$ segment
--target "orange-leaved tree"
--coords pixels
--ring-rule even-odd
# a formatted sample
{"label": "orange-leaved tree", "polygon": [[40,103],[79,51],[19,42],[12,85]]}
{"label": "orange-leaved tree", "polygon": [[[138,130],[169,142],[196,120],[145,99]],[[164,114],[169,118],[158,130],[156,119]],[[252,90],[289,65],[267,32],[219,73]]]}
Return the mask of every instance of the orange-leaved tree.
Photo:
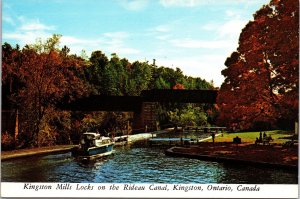
{"label": "orange-leaved tree", "polygon": [[185,89],[184,85],[180,84],[181,83],[176,83],[172,88],[172,89],[176,90],[179,89],[177,90],[181,90]]}
{"label": "orange-leaved tree", "polygon": [[11,78],[14,77],[14,81],[18,84],[17,88],[8,93],[9,97],[15,108],[20,110],[21,120],[21,135],[23,140],[26,140],[28,145],[39,145],[38,138],[39,133],[43,130],[41,126],[46,114],[51,114],[51,110],[55,110],[55,105],[63,99],[70,99],[86,94],[88,89],[80,77],[84,60],[73,55],[68,55],[65,47],[63,50],[58,49],[59,40],[60,36],[55,35],[44,43],[40,42],[34,45],[27,45],[21,50],[12,50],[5,55],[9,58],[13,56],[13,59],[5,59],[3,65],[3,71],[5,71],[2,81],[9,83]]}
{"label": "orange-leaved tree", "polygon": [[218,119],[220,123],[230,128],[240,130],[254,128],[267,128],[278,127],[279,122],[283,122],[285,127],[292,126],[292,124],[298,117],[298,86],[299,80],[298,76],[299,70],[298,66],[299,62],[299,2],[295,0],[272,0],[269,4],[262,7],[254,16],[254,21],[250,21],[242,31],[239,40],[239,46],[224,63],[228,67],[222,71],[222,75],[225,76],[225,80],[221,87],[217,101],[220,108],[220,115]]}

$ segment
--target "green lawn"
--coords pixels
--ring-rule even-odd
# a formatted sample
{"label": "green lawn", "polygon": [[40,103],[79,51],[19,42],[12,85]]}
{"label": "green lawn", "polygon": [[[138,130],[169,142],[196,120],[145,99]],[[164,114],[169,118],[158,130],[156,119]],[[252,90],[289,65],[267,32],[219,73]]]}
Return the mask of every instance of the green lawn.
{"label": "green lawn", "polygon": [[[256,137],[259,138],[259,136],[260,132],[239,132],[237,133],[225,133],[224,132],[223,137],[221,136],[216,137],[216,142],[232,142],[234,137],[238,136],[244,144],[244,142],[254,143],[256,139]],[[280,144],[284,143],[290,139],[287,138],[295,134],[293,133],[295,132],[278,130],[275,130],[271,131],[265,131],[268,137],[270,134],[274,140],[273,143],[277,143]],[[281,138],[285,138],[286,139],[281,139]]]}

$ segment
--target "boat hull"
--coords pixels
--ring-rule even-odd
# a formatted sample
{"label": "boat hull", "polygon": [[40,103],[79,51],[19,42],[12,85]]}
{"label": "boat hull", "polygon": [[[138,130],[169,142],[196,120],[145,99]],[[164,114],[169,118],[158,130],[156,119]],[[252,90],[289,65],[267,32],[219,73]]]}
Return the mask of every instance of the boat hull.
{"label": "boat hull", "polygon": [[76,148],[72,151],[72,155],[78,159],[78,160],[87,161],[93,160],[99,158],[111,155],[112,154],[114,150],[113,149],[114,144],[109,144],[98,147],[91,147],[86,149]]}

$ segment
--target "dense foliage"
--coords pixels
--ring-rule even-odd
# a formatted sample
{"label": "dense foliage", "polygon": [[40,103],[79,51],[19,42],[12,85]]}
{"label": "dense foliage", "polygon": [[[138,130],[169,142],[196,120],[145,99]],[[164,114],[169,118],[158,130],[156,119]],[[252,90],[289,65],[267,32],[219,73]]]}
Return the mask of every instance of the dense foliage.
{"label": "dense foliage", "polygon": [[[143,90],[154,89],[214,89],[213,84],[203,79],[186,76],[179,68],[174,69],[156,65],[155,61],[151,64],[147,61],[143,62],[139,61],[131,62],[125,58],[119,58],[117,54],[112,54],[109,59],[101,50],[92,52],[90,57],[85,55],[79,56],[70,54],[70,49],[66,46],[59,48],[60,35],[54,35],[45,41],[39,40],[34,45],[27,45],[21,49],[17,44],[15,48],[6,42],[2,46],[2,144],[3,149],[10,149],[14,147],[28,147],[68,143],[78,140],[81,133],[87,131],[100,131],[106,133],[126,133],[131,132],[133,113],[119,112],[69,112],[59,110],[56,105],[61,102],[71,101],[77,98],[90,95],[139,96]],[[254,14],[254,20],[249,22],[242,31],[239,40],[239,46],[225,62],[226,68],[222,72],[225,78],[218,95],[217,104],[189,104],[169,103],[159,104],[157,111],[157,122],[161,128],[175,123],[183,126],[196,125],[208,125],[215,124],[218,116],[218,124],[234,130],[273,128],[277,127],[292,128],[294,122],[298,120],[299,46],[299,2],[295,0],[273,0]],[[8,123],[15,123],[17,128],[9,128]]]}
{"label": "dense foliage", "polygon": [[[154,64],[136,61],[131,63],[125,58],[121,59],[116,54],[112,54],[110,59],[100,51],[94,51],[89,58],[69,54],[70,50],[68,47],[59,48],[60,35],[54,35],[45,41],[39,40],[36,44],[28,45],[21,49],[18,45],[14,48],[8,43],[2,44],[2,89],[4,108],[14,111],[14,115],[18,118],[18,128],[3,133],[3,141],[11,143],[14,137],[17,147],[38,146],[65,143],[76,140],[82,132],[89,130],[111,133],[122,132],[131,128],[132,113],[114,112],[99,112],[87,113],[59,111],[56,107],[57,103],[68,101],[85,96],[91,95],[138,96],[143,90],[152,89],[212,89],[213,85],[200,78],[186,77],[179,68],[174,69],[163,67],[159,67]],[[162,104],[159,108],[158,123],[170,123],[171,119],[168,115],[167,111],[190,109],[187,105],[179,104]],[[195,110],[202,111],[205,116],[205,111],[212,107],[198,104]],[[4,128],[5,132],[10,128]]]}
{"label": "dense foliage", "polygon": [[48,115],[54,115],[60,117],[56,113],[55,104],[61,100],[66,98],[70,99],[87,94],[88,89],[78,73],[83,64],[81,58],[73,55],[68,55],[62,50],[57,49],[59,36],[55,35],[44,43],[40,43],[30,46],[26,46],[22,49],[17,48],[12,48],[9,44],[5,43],[2,47],[2,90],[4,98],[10,101],[13,109],[18,110],[21,116],[20,127],[17,131],[20,129],[20,137],[24,137],[30,143],[23,143],[27,145],[35,145],[40,144],[39,139],[41,133],[47,128],[49,128],[48,134],[45,139],[53,139],[53,134],[59,132],[53,132],[49,134],[49,131],[55,130],[45,124],[45,120],[51,120],[55,118],[47,118]]}
{"label": "dense foliage", "polygon": [[249,22],[242,31],[239,40],[239,46],[225,62],[226,68],[221,72],[225,76],[225,80],[221,87],[218,97],[218,104],[220,108],[220,112],[219,123],[235,130],[239,130],[260,128],[273,128],[277,127],[292,128],[294,122],[298,120],[299,64],[299,2],[295,0],[272,0],[269,4],[264,6],[254,14],[254,20]]}
{"label": "dense foliage", "polygon": [[191,104],[186,107],[187,108],[181,109],[182,110],[176,108],[174,111],[169,111],[168,114],[170,118],[171,122],[172,122],[175,124],[177,124],[183,127],[192,126],[196,126],[194,125],[201,126],[206,126],[207,124],[207,114],[199,107],[195,107]]}

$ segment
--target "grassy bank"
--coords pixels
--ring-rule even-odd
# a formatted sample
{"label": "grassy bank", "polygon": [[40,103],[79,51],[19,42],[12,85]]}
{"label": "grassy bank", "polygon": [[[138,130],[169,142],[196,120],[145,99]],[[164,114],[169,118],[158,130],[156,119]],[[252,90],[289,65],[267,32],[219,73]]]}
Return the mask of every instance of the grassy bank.
{"label": "grassy bank", "polygon": [[[283,147],[283,144],[290,141],[292,137],[295,141],[298,140],[298,136],[292,131],[273,130],[271,131],[264,131],[267,135],[273,138],[271,145],[254,145],[256,138],[259,138],[261,132],[244,132],[230,133],[226,132],[215,137],[215,143],[213,144],[211,138],[199,143],[195,146],[183,147],[174,147],[166,151],[167,155],[178,157],[194,158],[208,161],[227,162],[234,164],[242,164],[259,166],[272,168],[285,168],[289,170],[298,171],[298,144]],[[233,138],[237,137],[241,138],[242,144],[237,145],[233,143]]]}
{"label": "grassy bank", "polygon": [[[244,143],[254,143],[257,137],[258,139],[259,137],[260,132],[239,132],[235,133],[224,133],[223,136],[220,136],[216,137],[215,141],[218,142],[232,142],[235,137],[237,136],[242,139],[240,140]],[[288,131],[277,130],[273,130],[271,131],[264,131],[268,136],[271,135],[274,141],[272,143],[282,144],[290,140],[289,138],[294,135],[294,132]],[[210,140],[209,140],[207,141],[212,141]]]}

